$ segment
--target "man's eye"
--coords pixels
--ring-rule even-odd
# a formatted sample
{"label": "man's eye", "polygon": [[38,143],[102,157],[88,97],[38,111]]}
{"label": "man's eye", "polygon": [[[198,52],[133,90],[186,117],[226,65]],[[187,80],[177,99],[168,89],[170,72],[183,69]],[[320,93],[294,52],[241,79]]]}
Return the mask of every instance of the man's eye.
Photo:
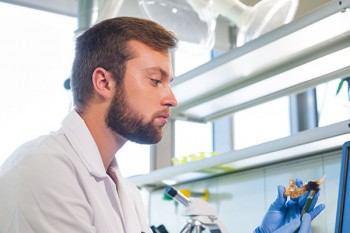
{"label": "man's eye", "polygon": [[157,79],[150,79],[153,85],[159,85],[157,84],[161,83],[161,81]]}

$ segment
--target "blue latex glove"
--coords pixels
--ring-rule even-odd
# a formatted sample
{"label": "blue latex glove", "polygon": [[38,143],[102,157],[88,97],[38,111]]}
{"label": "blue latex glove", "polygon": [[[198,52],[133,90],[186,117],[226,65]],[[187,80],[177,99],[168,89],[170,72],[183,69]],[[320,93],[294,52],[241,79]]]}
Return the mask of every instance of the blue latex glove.
{"label": "blue latex glove", "polygon": [[311,222],[325,207],[324,205],[319,205],[311,211],[310,212],[303,215],[302,219],[301,221],[299,217],[294,219],[290,222],[289,223],[284,225],[272,233],[293,233],[297,230],[298,233],[312,233]]}
{"label": "blue latex glove", "polygon": [[[302,209],[307,199],[308,193],[305,194],[300,197],[296,198],[291,198],[287,203],[287,198],[283,194],[285,190],[283,186],[279,185],[278,188],[278,195],[275,201],[273,202],[265,215],[261,226],[254,230],[255,233],[261,233],[284,232],[294,232],[300,225],[300,218]],[[315,196],[310,208],[309,214],[311,218],[310,223],[325,207],[324,205],[320,205],[314,208],[318,198],[319,194],[318,192]],[[302,186],[302,182],[300,179],[296,179],[295,182],[298,187]],[[310,226],[310,231],[302,231],[306,233],[311,232],[311,223]],[[296,229],[293,227],[297,225]],[[306,228],[304,224],[304,229]],[[304,223],[307,225],[307,222]]]}
{"label": "blue latex glove", "polygon": [[300,218],[296,218],[289,223],[285,225],[273,232],[274,233],[294,233],[300,226],[300,228],[298,231],[298,233],[311,233],[311,224],[312,218],[310,214],[309,213],[305,213],[307,214],[304,214],[301,222]]}

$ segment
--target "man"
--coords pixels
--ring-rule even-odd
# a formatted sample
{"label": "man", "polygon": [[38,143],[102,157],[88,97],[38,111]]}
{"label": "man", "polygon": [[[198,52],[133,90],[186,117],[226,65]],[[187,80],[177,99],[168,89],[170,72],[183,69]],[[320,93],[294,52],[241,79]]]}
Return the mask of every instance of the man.
{"label": "man", "polygon": [[[15,151],[4,164],[0,171],[0,233],[29,232],[41,233],[77,232],[122,233],[151,232],[139,193],[136,187],[121,176],[115,157],[119,149],[129,140],[139,143],[154,144],[162,139],[162,129],[166,124],[172,107],[178,105],[169,84],[173,78],[169,52],[176,47],[177,40],[174,35],[152,21],[128,17],[120,17],[104,21],[94,26],[81,35],[76,42],[76,52],[72,72],[72,83],[75,108],[63,121],[61,129],[47,136],[43,136],[25,144]],[[271,229],[275,230],[281,226],[275,224]],[[282,216],[286,215],[285,211],[279,210]],[[266,220],[260,230],[265,230]],[[311,222],[305,222],[305,226],[309,227]],[[301,225],[298,218],[296,225]]]}

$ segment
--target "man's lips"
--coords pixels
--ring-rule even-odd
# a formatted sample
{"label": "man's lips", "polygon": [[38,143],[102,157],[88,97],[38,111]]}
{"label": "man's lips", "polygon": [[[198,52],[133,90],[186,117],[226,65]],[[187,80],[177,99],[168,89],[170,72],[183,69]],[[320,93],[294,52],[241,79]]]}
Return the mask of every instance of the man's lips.
{"label": "man's lips", "polygon": [[157,117],[165,118],[166,119],[170,117],[170,113],[161,113],[163,114],[159,114]]}
{"label": "man's lips", "polygon": [[170,117],[170,113],[160,113],[162,114],[157,114],[156,119],[159,119],[162,123],[163,125],[167,124],[168,120],[166,120]]}

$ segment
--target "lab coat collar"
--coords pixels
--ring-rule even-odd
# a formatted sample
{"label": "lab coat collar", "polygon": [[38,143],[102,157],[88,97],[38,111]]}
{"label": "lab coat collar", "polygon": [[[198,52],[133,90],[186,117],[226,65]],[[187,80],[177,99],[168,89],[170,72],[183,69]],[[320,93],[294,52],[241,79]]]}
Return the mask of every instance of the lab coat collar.
{"label": "lab coat collar", "polygon": [[84,121],[76,111],[72,110],[62,122],[62,127],[63,131],[72,145],[75,150],[91,174],[102,178],[107,176],[100,153],[96,144],[89,130]]}
{"label": "lab coat collar", "polygon": [[122,209],[123,217],[125,225],[127,230],[126,232],[140,232],[151,233],[147,220],[147,216],[144,207],[139,191],[134,184],[130,183],[127,179],[123,178],[120,172],[117,161],[114,157],[108,169],[108,173],[117,186],[117,189],[120,200],[120,205]]}
{"label": "lab coat collar", "polygon": [[[122,218],[126,228],[126,232],[139,232],[152,233],[147,222],[147,218],[139,192],[134,184],[130,183],[127,179],[123,178],[121,174],[115,156],[108,168],[109,177],[110,176],[116,185],[118,194],[120,199],[119,204],[122,210]],[[90,173],[95,176],[101,177],[107,177],[108,175],[105,170],[102,159],[96,144],[84,121],[74,109],[64,120],[62,123],[62,127],[63,131]]]}

